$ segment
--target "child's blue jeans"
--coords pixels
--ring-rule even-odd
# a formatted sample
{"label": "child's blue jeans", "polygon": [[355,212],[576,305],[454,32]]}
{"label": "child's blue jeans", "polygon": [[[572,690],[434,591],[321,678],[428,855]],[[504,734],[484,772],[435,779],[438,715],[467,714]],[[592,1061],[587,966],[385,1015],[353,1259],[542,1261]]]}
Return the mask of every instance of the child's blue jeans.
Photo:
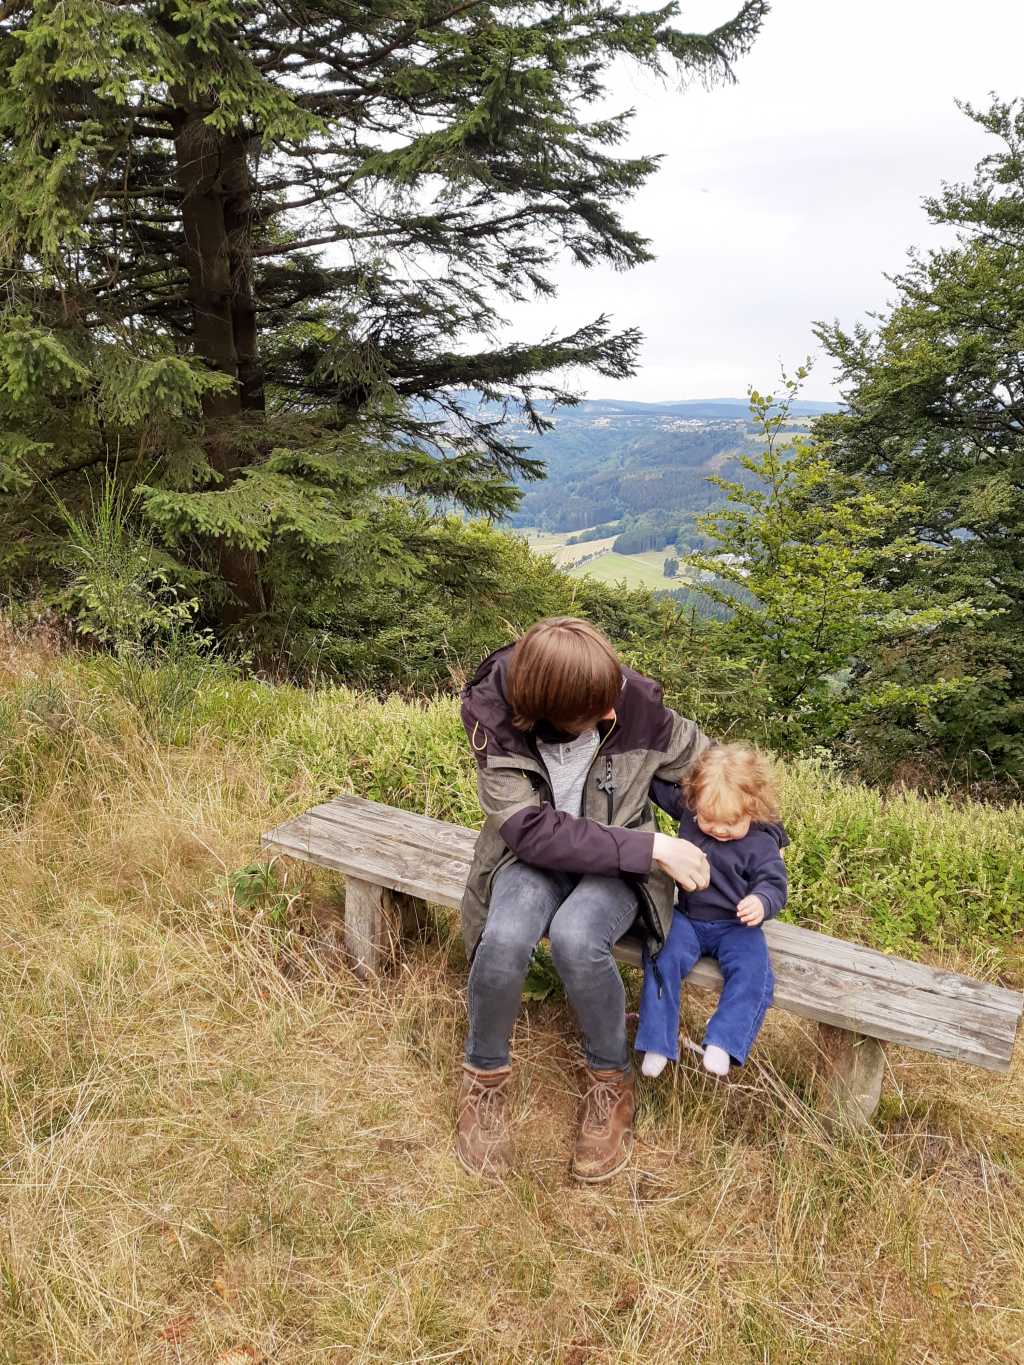
{"label": "child's blue jeans", "polygon": [[763,930],[734,921],[705,922],[691,919],[676,909],[669,936],[657,959],[657,975],[647,959],[635,1045],[637,1051],[650,1052],[677,1059],[681,984],[701,956],[708,956],[718,961],[724,980],[718,1006],[707,1026],[703,1046],[714,1045],[726,1051],[737,1065],[745,1062],[773,996],[774,981]]}

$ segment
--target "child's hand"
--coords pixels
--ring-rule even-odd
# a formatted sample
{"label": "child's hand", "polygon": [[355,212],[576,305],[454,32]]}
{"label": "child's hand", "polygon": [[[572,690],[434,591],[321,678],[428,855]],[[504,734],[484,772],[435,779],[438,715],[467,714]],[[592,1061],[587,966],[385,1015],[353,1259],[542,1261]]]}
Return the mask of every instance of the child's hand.
{"label": "child's hand", "polygon": [[741,900],[736,907],[738,917],[746,926],[755,927],[761,924],[765,916],[765,907],[763,901],[756,895],[748,895]]}

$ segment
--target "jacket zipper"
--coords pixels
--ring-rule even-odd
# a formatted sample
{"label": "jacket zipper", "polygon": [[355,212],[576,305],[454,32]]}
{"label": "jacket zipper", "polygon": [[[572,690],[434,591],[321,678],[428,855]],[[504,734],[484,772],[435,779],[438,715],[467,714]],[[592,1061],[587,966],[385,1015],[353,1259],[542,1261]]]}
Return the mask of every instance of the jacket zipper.
{"label": "jacket zipper", "polygon": [[[614,812],[614,802],[613,798],[614,788],[611,784],[613,772],[612,759],[610,755],[605,755],[605,781],[608,785],[601,788],[606,791],[607,798],[608,816],[607,824],[612,825]],[[586,791],[596,762],[602,750],[617,726],[617,717],[613,712],[612,725],[597,747],[588,769],[584,784],[584,791]]]}

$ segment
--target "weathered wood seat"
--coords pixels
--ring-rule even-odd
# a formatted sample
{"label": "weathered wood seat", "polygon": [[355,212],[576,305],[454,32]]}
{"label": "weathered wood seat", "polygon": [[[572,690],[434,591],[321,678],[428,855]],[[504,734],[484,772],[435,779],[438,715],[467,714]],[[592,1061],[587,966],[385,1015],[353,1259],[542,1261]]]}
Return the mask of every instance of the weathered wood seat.
{"label": "weathered wood seat", "polygon": [[[774,1006],[816,1022],[820,1026],[822,1102],[827,1115],[857,1124],[867,1122],[878,1101],[884,1069],[883,1043],[890,1042],[995,1071],[1008,1071],[1024,998],[1020,992],[902,959],[784,922],[765,925],[776,982]],[[339,871],[346,877],[345,942],[358,971],[375,973],[397,945],[407,921],[422,901],[456,908],[460,903],[477,835],[469,829],[351,796],[340,796],[302,814],[262,836],[264,848]],[[701,959],[687,983],[717,991],[722,979],[714,961]],[[640,966],[639,944],[626,938],[615,948],[618,959]]]}

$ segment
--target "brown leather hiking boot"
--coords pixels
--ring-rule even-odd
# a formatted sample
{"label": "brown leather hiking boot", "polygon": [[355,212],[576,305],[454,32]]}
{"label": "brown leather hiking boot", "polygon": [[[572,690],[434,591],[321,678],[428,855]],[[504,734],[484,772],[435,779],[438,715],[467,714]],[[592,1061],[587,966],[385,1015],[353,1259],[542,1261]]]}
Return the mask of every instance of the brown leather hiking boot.
{"label": "brown leather hiking boot", "polygon": [[587,1068],[587,1089],[582,1101],[580,1123],[572,1166],[572,1174],[578,1180],[589,1183],[598,1183],[612,1177],[628,1163],[633,1148],[633,1123],[635,1104],[633,1072],[614,1070],[595,1070]]}
{"label": "brown leather hiking boot", "polygon": [[464,1063],[462,1085],[458,1103],[456,1155],[460,1163],[468,1172],[499,1180],[509,1173],[510,1146],[506,1113],[508,1081],[511,1075],[511,1065],[489,1070],[480,1070]]}

